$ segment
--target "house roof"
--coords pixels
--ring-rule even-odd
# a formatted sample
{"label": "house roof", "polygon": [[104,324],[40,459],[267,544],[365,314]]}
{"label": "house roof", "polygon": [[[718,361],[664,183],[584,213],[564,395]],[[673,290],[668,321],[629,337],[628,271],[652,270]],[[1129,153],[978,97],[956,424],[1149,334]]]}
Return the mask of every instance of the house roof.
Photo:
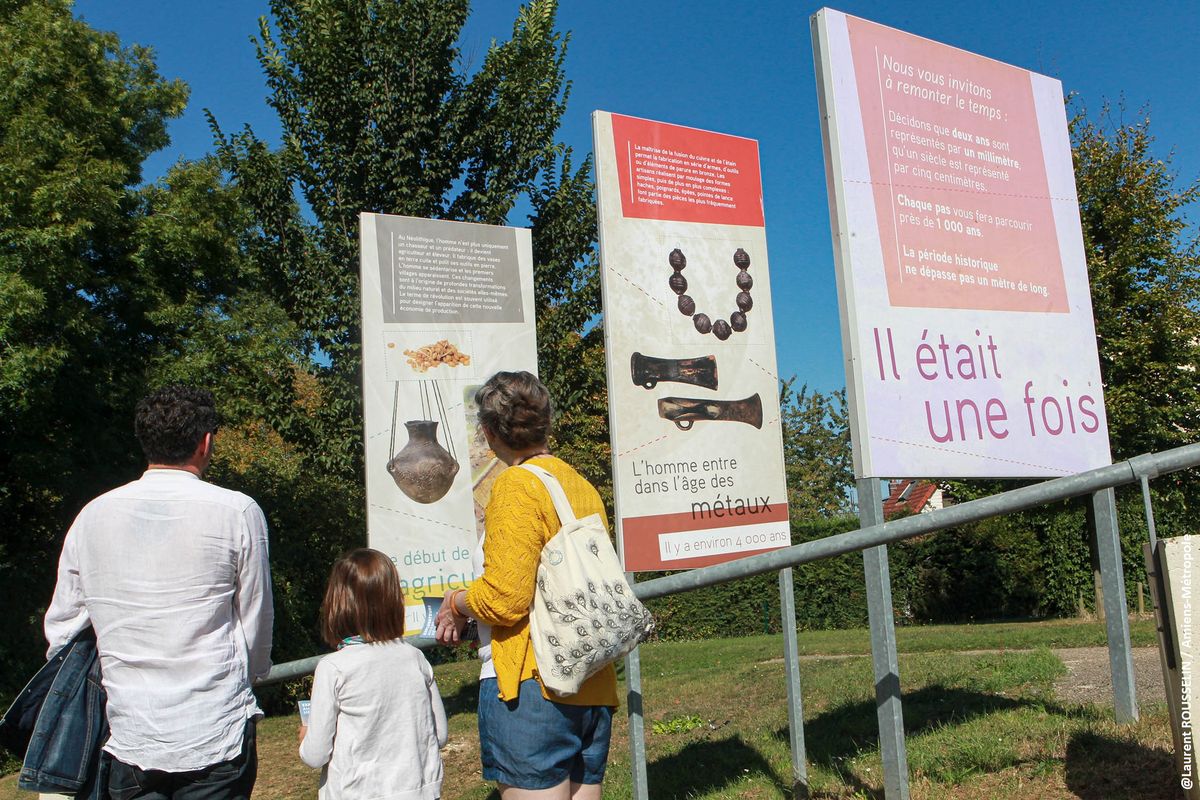
{"label": "house roof", "polygon": [[922,480],[905,479],[891,482],[889,496],[883,501],[883,513],[885,519],[908,513],[920,513],[928,505],[938,488],[936,484]]}

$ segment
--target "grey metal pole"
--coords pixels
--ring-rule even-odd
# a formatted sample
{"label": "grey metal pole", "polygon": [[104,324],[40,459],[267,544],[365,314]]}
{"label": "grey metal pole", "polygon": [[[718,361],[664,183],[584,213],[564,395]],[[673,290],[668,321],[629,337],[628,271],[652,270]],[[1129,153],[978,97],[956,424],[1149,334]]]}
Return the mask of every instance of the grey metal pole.
{"label": "grey metal pole", "polygon": [[781,620],[784,634],[785,662],[787,673],[787,692],[792,765],[792,797],[797,798],[809,798],[809,793],[803,721],[803,708],[800,675],[793,575],[791,567],[779,571],[779,583],[781,602]]}
{"label": "grey metal pole", "polygon": [[[631,754],[631,769],[632,795],[635,800],[649,800],[644,721],[643,699],[639,648],[635,648],[624,658],[627,689],[628,730]],[[625,573],[629,584],[634,585],[634,573]]]}
{"label": "grey metal pole", "polygon": [[[886,544],[863,550],[874,675],[880,747],[886,800],[907,800],[909,796],[907,764],[891,591],[889,563]],[[879,479],[874,478],[857,479],[860,522],[864,528],[883,524],[882,495]]]}
{"label": "grey metal pole", "polygon": [[[303,659],[272,665],[268,674],[254,683],[255,687],[262,687],[290,680],[294,680],[313,674],[317,664],[325,655],[318,655]],[[408,641],[413,642],[410,638]]]}
{"label": "grey metal pole", "polygon": [[[815,540],[746,558],[641,582],[633,586],[636,596],[644,600],[705,587],[874,547],[1004,514],[1011,513],[1176,471],[1200,466],[1200,442],[1165,451],[1143,454],[1115,464],[1027,486],[934,511]],[[260,686],[311,674],[320,656],[274,665],[269,676],[254,684]],[[433,640],[414,637],[407,640],[421,648],[432,646]]]}
{"label": "grey metal pole", "polygon": [[1145,475],[1140,475],[1140,481],[1142,492],[1150,546],[1154,551],[1157,542],[1156,527],[1149,484],[1149,477]]}
{"label": "grey metal pole", "polygon": [[1109,488],[1093,493],[1088,518],[1096,543],[1100,568],[1116,722],[1120,724],[1137,721],[1139,716],[1131,649],[1127,606],[1114,490]]}

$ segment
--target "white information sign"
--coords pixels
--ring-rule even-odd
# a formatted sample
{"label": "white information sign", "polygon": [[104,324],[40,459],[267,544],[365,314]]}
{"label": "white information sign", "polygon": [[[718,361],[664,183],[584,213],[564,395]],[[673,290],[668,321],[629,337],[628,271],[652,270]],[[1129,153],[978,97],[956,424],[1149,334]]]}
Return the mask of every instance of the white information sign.
{"label": "white information sign", "polygon": [[498,370],[537,370],[531,239],[526,229],[363,213],[360,218],[362,286],[362,343],[368,536],[371,546],[393,557],[405,589],[407,633],[417,633],[424,627],[432,607],[425,598],[440,598],[446,589],[461,588],[474,578],[472,556],[483,530],[483,512],[492,483],[502,467],[479,433],[473,399],[477,387]]}
{"label": "white information sign", "polygon": [[1056,80],[825,8],[812,18],[857,476],[1013,477],[1062,475],[1111,463],[1091,304],[1061,84]]}
{"label": "white information sign", "polygon": [[598,111],[593,116],[617,530],[624,566],[631,571],[678,569],[707,565],[790,545],[767,251],[757,141]]}

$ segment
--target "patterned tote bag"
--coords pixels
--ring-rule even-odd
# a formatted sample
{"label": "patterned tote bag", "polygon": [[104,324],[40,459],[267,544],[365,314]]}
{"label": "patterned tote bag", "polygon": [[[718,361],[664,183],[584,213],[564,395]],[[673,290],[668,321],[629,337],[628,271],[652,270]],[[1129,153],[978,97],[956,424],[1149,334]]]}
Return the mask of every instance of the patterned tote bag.
{"label": "patterned tote bag", "polygon": [[648,610],[638,601],[627,581],[602,520],[598,513],[577,520],[560,484],[549,472],[533,464],[520,465],[538,476],[550,494],[559,519],[560,529],[542,548],[530,620],[534,653],[543,685],[561,696],[575,695],[585,680],[607,665],[626,655],[652,632],[655,624]]}

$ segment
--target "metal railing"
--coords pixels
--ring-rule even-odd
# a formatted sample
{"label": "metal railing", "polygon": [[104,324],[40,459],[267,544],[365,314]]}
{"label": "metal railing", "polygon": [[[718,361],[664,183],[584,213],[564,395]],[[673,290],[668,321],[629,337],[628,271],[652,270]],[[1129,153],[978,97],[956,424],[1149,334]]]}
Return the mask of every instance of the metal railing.
{"label": "metal railing", "polygon": [[[1200,465],[1200,442],[1158,453],[1145,454],[1112,465],[1019,488],[921,514],[890,521],[732,561],[637,583],[632,586],[639,599],[646,600],[702,588],[769,572],[777,572],[827,558],[879,547],[884,554],[883,576],[887,577],[885,545],[918,536],[1063,500],[1092,495],[1094,504],[1103,509],[1107,502],[1111,541],[1116,534],[1114,488],[1139,482],[1143,491],[1148,531],[1154,536],[1154,521],[1148,481],[1156,476]],[[1111,592],[1106,585],[1105,600],[1115,701],[1118,722],[1136,720],[1137,712],[1132,679],[1123,580],[1117,568],[1114,582],[1119,586]],[[887,737],[881,735],[888,800],[907,798],[907,773],[903,745],[903,728],[899,713],[898,675],[888,675],[895,680],[894,696],[886,698],[895,704],[892,722],[901,740],[888,752]],[[257,685],[264,685],[309,675],[321,657],[317,656],[278,665]],[[629,710],[641,718],[640,680],[630,682]],[[793,764],[798,797],[807,792],[804,764]],[[645,748],[635,753],[634,775],[645,772]],[[408,640],[420,648],[435,644],[431,639],[415,638]],[[885,721],[883,698],[877,686],[881,728]],[[881,647],[872,621],[872,649]],[[1114,543],[1096,533],[1101,549]],[[798,754],[794,747],[793,756],[803,761],[802,743]],[[895,661],[893,639],[890,644],[892,665]],[[1119,567],[1119,542],[1114,556]],[[876,669],[877,684],[884,682]],[[644,786],[634,796],[643,796]],[[796,647],[792,637],[788,647]]]}
{"label": "metal railing", "polygon": [[1155,454],[1146,454],[1108,466],[1011,490],[995,495],[795,545],[771,552],[638,583],[633,587],[638,597],[644,600],[692,590],[892,543],[929,533],[1137,482],[1144,476],[1148,478],[1200,465],[1200,442]]}

